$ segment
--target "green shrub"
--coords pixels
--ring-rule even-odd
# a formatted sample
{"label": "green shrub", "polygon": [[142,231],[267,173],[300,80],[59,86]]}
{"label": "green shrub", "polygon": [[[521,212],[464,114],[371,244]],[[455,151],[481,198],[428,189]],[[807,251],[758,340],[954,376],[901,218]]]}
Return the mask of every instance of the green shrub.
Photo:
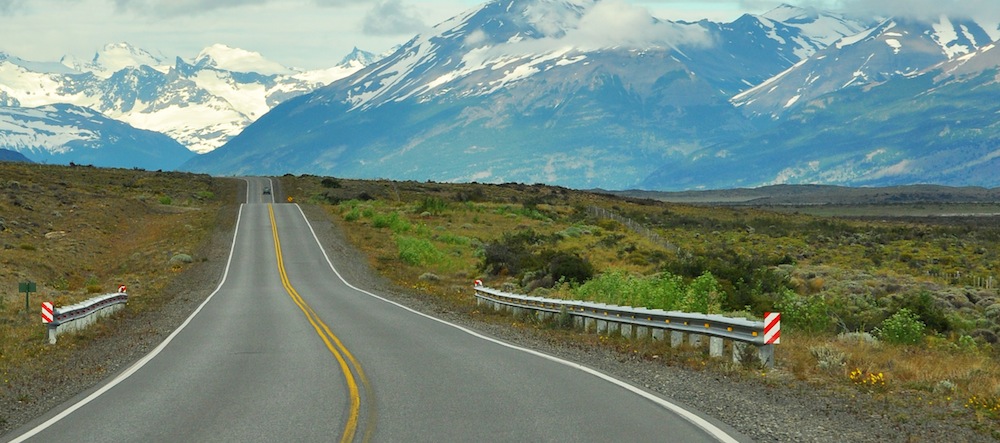
{"label": "green shrub", "polygon": [[389,228],[394,233],[398,234],[406,232],[411,229],[410,223],[397,212],[394,211],[388,214],[376,214],[372,216],[372,223],[375,228]]}
{"label": "green shrub", "polygon": [[558,252],[549,254],[547,269],[548,273],[554,281],[564,281],[569,282],[582,283],[592,278],[594,273],[594,269],[591,263],[585,259],[577,255],[564,252]]}
{"label": "green shrub", "polygon": [[357,207],[352,207],[344,216],[344,220],[349,222],[353,222],[358,220],[361,218],[361,214]]}
{"label": "green shrub", "polygon": [[951,323],[945,310],[931,292],[925,290],[921,290],[916,294],[907,294],[900,300],[899,307],[900,309],[904,308],[911,312],[919,317],[926,327],[936,332],[943,333],[953,330]]}
{"label": "green shrub", "polygon": [[706,271],[703,274],[691,282],[688,286],[681,307],[686,312],[715,313],[720,312],[721,306],[721,300],[723,296],[721,285],[710,272]]}
{"label": "green shrub", "polygon": [[543,267],[540,258],[532,253],[531,248],[541,242],[541,237],[530,229],[512,233],[506,232],[501,239],[483,244],[481,252],[482,260],[480,269],[493,275],[518,275],[525,271],[539,270]]}
{"label": "green shrub", "polygon": [[906,308],[902,308],[897,312],[883,321],[882,326],[876,329],[874,334],[887,343],[917,345],[924,339],[925,324],[919,320],[919,316]]}
{"label": "green shrub", "polygon": [[829,312],[829,308],[822,296],[814,295],[802,297],[797,295],[791,289],[786,289],[775,306],[782,316],[782,320],[789,329],[812,333],[828,331],[833,327],[833,320]]}
{"label": "green shrub", "polygon": [[403,236],[397,236],[396,240],[399,252],[399,257],[404,263],[415,266],[421,265],[436,264],[444,260],[444,254],[437,250],[431,242],[425,239]]}
{"label": "green shrub", "polygon": [[159,198],[159,203],[163,205],[168,205],[172,204],[172,199],[168,196],[163,196]]}
{"label": "green shrub", "polygon": [[573,290],[573,296],[579,299],[618,305],[668,310],[686,310],[689,306],[714,313],[717,312],[717,300],[724,296],[719,290],[719,286],[710,273],[690,285],[684,283],[683,278],[669,273],[663,273],[652,276],[634,276],[623,270],[614,270],[600,274]]}

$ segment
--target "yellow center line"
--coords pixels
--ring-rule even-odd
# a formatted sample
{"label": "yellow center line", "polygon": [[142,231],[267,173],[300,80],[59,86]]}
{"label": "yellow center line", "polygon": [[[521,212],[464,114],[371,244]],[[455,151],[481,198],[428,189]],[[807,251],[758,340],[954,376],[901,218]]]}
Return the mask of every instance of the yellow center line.
{"label": "yellow center line", "polygon": [[[344,375],[349,392],[351,405],[347,422],[340,442],[352,442],[357,430],[361,402],[359,390],[351,365],[355,369],[365,386],[366,392],[370,392],[368,381],[355,358],[350,353],[343,344],[307,303],[302,298],[291,284],[284,267],[280,243],[272,204],[268,204],[269,213],[274,241],[278,268],[283,286],[294,302],[303,312],[331,353],[337,360]],[[365,437],[366,442],[371,436],[372,428],[369,424]]]}

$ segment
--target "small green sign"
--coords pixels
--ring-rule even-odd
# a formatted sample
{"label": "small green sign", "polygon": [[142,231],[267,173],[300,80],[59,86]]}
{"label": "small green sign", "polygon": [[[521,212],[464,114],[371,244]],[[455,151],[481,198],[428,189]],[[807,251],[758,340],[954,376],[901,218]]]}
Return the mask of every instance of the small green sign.
{"label": "small green sign", "polygon": [[19,282],[19,292],[29,293],[32,292],[37,292],[36,283],[31,281]]}
{"label": "small green sign", "polygon": [[30,308],[29,305],[29,294],[32,292],[37,292],[36,283],[32,281],[25,281],[19,283],[19,292],[23,292],[25,295],[25,315],[27,316]]}

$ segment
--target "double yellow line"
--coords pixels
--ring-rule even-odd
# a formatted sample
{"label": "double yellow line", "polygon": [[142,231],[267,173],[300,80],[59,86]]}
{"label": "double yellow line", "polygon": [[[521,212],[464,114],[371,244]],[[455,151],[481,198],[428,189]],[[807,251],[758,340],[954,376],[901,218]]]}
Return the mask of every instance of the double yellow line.
{"label": "double yellow line", "polygon": [[[366,396],[370,398],[371,390],[367,379],[358,362],[326,324],[319,317],[316,313],[302,298],[291,284],[284,267],[280,243],[272,204],[268,204],[268,208],[273,235],[277,260],[277,265],[283,286],[296,305],[300,308],[332,354],[338,362],[344,375],[350,396],[350,409],[348,419],[340,441],[344,443],[353,441],[357,431],[361,405],[361,400],[359,387],[355,377],[355,372],[362,383],[366,392]],[[369,405],[369,416],[363,441],[370,441],[373,427],[372,407]]]}

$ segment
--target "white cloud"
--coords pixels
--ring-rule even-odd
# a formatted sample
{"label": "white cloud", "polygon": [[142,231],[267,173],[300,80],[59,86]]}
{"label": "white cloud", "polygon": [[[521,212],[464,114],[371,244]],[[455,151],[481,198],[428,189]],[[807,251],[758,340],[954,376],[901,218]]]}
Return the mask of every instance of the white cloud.
{"label": "white cloud", "polygon": [[377,2],[365,17],[362,29],[367,35],[387,35],[398,36],[407,35],[411,36],[429,29],[429,25],[424,22],[421,13],[416,7],[403,4],[401,0],[382,0]]}
{"label": "white cloud", "polygon": [[[649,49],[650,43],[664,47],[712,44],[710,37],[701,27],[690,27],[656,19],[645,7],[635,6],[624,0],[604,0],[598,2],[577,19],[565,17],[560,22],[566,29],[548,29],[548,37],[537,39],[509,42],[490,49],[481,55],[492,57],[497,55],[551,53],[572,48],[588,50],[615,47]],[[554,21],[543,18],[540,22],[551,26]]]}

